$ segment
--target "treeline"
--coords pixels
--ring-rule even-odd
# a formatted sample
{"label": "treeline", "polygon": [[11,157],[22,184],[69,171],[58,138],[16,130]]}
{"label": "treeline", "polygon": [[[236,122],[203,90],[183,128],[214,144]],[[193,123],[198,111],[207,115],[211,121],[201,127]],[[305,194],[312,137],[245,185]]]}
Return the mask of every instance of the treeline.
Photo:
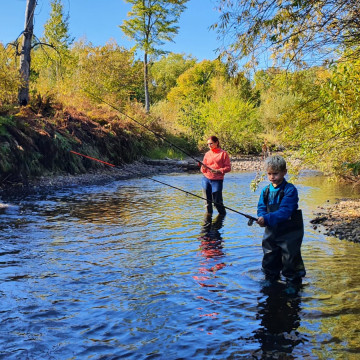
{"label": "treeline", "polygon": [[[101,47],[82,41],[74,42],[67,34],[66,22],[60,21],[64,29],[55,31],[54,15],[44,32],[43,42],[53,46],[39,45],[33,49],[30,80],[30,107],[51,116],[55,104],[61,104],[61,108],[73,108],[98,122],[111,127],[111,121],[127,120],[103,102],[113,104],[123,112],[160,131],[187,139],[191,146],[201,150],[207,136],[215,134],[220,137],[223,147],[233,155],[240,154],[260,153],[265,144],[272,151],[278,150],[287,151],[302,160],[306,167],[314,166],[328,174],[346,177],[358,176],[360,165],[358,152],[359,146],[359,126],[360,60],[344,56],[344,61],[328,66],[289,71],[273,68],[255,72],[251,77],[244,71],[219,60],[198,60],[189,55],[172,53],[152,58],[149,63],[149,75],[150,113],[144,112],[143,62],[137,59],[135,51],[121,47],[113,41]],[[17,92],[21,82],[16,47],[0,45],[0,110],[2,114],[13,113],[17,103]]]}

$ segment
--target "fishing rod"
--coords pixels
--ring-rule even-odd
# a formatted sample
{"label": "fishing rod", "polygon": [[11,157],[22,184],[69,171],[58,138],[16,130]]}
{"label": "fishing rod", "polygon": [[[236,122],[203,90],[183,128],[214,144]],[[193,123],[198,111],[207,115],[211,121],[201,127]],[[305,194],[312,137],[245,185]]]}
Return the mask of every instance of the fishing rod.
{"label": "fishing rod", "polygon": [[[161,181],[155,179],[150,177],[145,176],[143,177],[153,181],[169,187],[185,193],[201,199],[206,201],[210,201],[205,198],[177,187],[171,185]],[[248,214],[246,214],[231,208],[219,203],[212,201],[212,202],[215,206],[218,205],[222,205],[226,209],[236,213],[245,217],[249,220],[247,225],[251,226],[255,220],[255,223],[258,219]],[[83,154],[70,150],[70,153],[95,161],[102,163],[111,167],[120,169],[121,168],[115,165]]]}
{"label": "fishing rod", "polygon": [[82,90],[84,91],[94,98],[103,103],[109,106],[123,115],[136,123],[152,133],[156,136],[183,153],[191,158],[206,168],[212,171],[213,169],[194,157],[186,151],[175,144],[174,144],[167,139],[163,136],[152,130],[152,129],[125,113],[115,106],[109,103],[100,97],[84,89]]}

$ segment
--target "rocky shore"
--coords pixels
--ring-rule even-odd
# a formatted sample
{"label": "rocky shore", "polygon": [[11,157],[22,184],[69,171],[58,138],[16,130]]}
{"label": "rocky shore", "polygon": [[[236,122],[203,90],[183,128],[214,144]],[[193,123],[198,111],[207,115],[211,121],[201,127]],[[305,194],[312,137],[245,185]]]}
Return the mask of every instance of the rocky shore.
{"label": "rocky shore", "polygon": [[348,199],[340,199],[337,203],[326,206],[322,206],[318,208],[319,211],[315,214],[316,216],[311,222],[314,229],[324,230],[325,235],[334,236],[342,240],[346,240],[359,243],[360,241],[360,200]]}

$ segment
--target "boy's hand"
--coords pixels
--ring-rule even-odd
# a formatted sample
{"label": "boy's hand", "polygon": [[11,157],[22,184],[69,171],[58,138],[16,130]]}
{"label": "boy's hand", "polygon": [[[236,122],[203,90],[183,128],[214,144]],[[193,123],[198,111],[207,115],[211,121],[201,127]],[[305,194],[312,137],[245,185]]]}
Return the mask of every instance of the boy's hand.
{"label": "boy's hand", "polygon": [[262,227],[265,227],[265,221],[263,217],[259,217],[256,222],[257,222],[258,225]]}

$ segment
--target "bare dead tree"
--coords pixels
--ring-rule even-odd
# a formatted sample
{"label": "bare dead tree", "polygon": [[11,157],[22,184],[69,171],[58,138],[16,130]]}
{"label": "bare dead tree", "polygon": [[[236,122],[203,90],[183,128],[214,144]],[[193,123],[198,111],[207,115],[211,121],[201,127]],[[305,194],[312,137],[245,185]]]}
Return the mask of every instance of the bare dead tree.
{"label": "bare dead tree", "polygon": [[33,35],[34,21],[34,14],[35,8],[37,3],[36,0],[27,0],[26,10],[25,15],[25,21],[22,46],[20,56],[20,69],[19,69],[22,80],[22,84],[19,90],[18,95],[18,99],[20,106],[27,106],[29,99],[29,78],[30,74],[31,54],[31,50],[32,48],[31,43]]}

